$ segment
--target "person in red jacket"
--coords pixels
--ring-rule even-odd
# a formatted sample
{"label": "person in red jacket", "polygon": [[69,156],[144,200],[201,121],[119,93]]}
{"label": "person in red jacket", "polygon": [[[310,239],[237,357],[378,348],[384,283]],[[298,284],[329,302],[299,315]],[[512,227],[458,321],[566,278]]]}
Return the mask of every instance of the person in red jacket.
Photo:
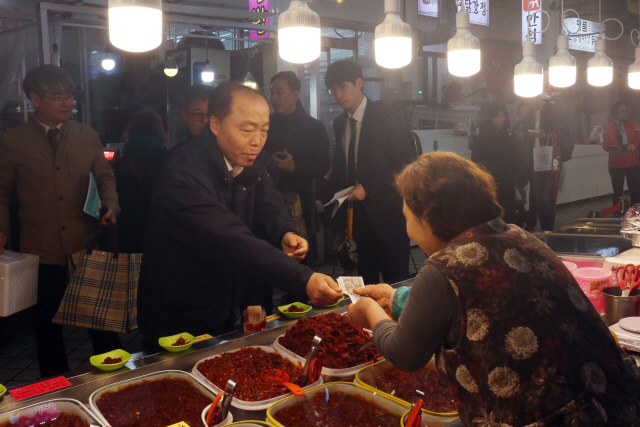
{"label": "person in red jacket", "polygon": [[609,153],[609,173],[611,177],[613,192],[613,203],[617,204],[619,199],[623,194],[625,175],[629,189],[631,206],[640,202],[640,163],[638,153],[640,138],[640,128],[637,123],[628,120],[629,113],[628,108],[623,102],[617,102],[611,107],[610,116],[613,121],[604,128],[603,135],[603,149]]}

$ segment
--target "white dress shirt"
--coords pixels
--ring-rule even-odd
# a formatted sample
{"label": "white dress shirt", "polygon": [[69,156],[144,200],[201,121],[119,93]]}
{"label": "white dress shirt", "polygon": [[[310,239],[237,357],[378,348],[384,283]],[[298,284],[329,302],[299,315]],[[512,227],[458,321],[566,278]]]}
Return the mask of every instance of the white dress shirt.
{"label": "white dress shirt", "polygon": [[343,139],[343,144],[345,156],[345,164],[348,165],[349,163],[348,154],[349,156],[349,146],[351,134],[351,127],[350,120],[352,116],[357,122],[356,127],[356,149],[355,147],[356,161],[355,163],[357,167],[357,161],[359,145],[359,141],[361,130],[362,122],[365,112],[367,104],[367,97],[365,96],[359,106],[353,114],[348,113],[348,117],[346,125],[345,133]]}
{"label": "white dress shirt", "polygon": [[[49,133],[47,132],[52,128],[44,124],[38,119],[37,114],[36,115],[36,119],[39,124],[45,129],[45,133]],[[56,126],[58,130],[61,130],[63,123],[61,123]]]}
{"label": "white dress shirt", "polygon": [[243,170],[245,168],[238,166],[233,167],[227,159],[223,156],[225,160],[226,166],[227,164],[228,171],[232,172],[234,178],[238,176]]}

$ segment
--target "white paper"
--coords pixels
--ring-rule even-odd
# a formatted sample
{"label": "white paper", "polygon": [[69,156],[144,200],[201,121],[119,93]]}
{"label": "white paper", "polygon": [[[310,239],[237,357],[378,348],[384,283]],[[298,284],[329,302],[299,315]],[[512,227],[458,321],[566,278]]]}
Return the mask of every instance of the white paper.
{"label": "white paper", "polygon": [[324,207],[330,206],[329,205],[337,202],[332,213],[332,218],[334,217],[337,211],[345,200],[346,200],[347,195],[354,187],[355,186],[351,186],[347,188],[342,190],[335,193],[333,198],[331,201],[324,205]]}
{"label": "white paper", "polygon": [[356,303],[359,299],[360,295],[355,294],[353,291],[354,288],[364,288],[365,286],[362,277],[340,276],[337,281],[341,289],[344,293],[348,295],[352,302],[352,303]]}

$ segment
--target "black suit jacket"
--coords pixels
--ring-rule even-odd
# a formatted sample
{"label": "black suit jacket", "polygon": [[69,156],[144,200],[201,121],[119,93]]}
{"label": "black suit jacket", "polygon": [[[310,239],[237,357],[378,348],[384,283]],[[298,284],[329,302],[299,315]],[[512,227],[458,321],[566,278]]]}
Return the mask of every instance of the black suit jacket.
{"label": "black suit jacket", "polygon": [[[402,210],[403,202],[395,186],[395,175],[402,171],[404,167],[416,158],[416,152],[412,136],[401,124],[396,115],[380,101],[368,100],[361,128],[358,149],[356,179],[365,188],[366,195],[363,204],[375,233],[380,240],[389,243],[406,237],[406,223]],[[346,166],[343,140],[349,113],[345,112],[336,118],[333,127],[337,143],[333,154],[331,175],[329,181],[330,188],[335,192],[347,187],[346,176]],[[346,223],[346,202],[335,216],[341,227]]]}

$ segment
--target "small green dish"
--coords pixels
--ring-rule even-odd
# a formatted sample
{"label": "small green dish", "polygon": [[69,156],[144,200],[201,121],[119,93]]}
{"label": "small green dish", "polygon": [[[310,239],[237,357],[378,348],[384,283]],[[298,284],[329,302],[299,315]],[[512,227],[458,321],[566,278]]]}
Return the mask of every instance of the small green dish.
{"label": "small green dish", "polygon": [[[103,371],[113,371],[121,368],[128,362],[132,355],[122,349],[118,349],[103,354],[91,356],[90,359],[90,363],[95,367]],[[103,362],[107,357],[116,358],[122,357],[122,362],[114,364],[104,364]]]}
{"label": "small green dish", "polygon": [[[282,314],[286,317],[291,318],[301,318],[312,309],[312,306],[297,302],[285,305],[278,307],[278,308]],[[296,305],[305,309],[304,310],[303,312],[286,312],[285,310],[292,306],[292,305]]]}
{"label": "small green dish", "polygon": [[337,302],[331,305],[321,306],[316,306],[316,308],[324,309],[327,308],[332,308],[336,307],[339,303],[343,301],[345,297],[343,295]]}
{"label": "small green dish", "polygon": [[[171,336],[159,338],[158,343],[165,349],[170,352],[181,352],[186,350],[192,346],[195,341],[195,337],[190,334],[185,332]],[[179,346],[172,345],[181,337],[187,342],[187,344]]]}
{"label": "small green dish", "polygon": [[1,383],[0,386],[0,400],[4,394],[5,394],[7,390],[6,387],[4,387]]}

